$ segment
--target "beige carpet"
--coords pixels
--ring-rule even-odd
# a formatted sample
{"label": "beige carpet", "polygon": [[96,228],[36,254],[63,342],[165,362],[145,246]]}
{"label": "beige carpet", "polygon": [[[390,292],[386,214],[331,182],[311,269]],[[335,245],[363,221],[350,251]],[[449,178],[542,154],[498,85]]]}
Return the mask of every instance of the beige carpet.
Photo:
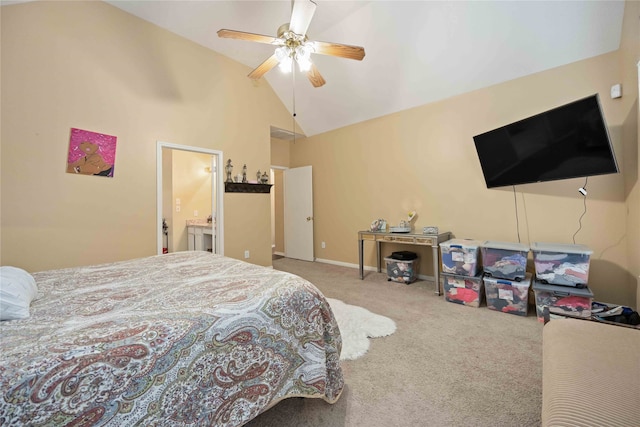
{"label": "beige carpet", "polygon": [[409,285],[386,281],[386,274],[365,271],[365,280],[360,280],[356,269],[284,258],[273,262],[274,268],[300,275],[315,284],[327,297],[339,299],[348,304],[357,305],[396,321],[397,329],[393,335],[372,340],[368,353],[360,359],[342,362],[346,385],[344,392],[337,403],[330,405],[321,400],[294,398],[284,400],[246,425],[253,427],[266,426],[282,427],[295,426],[349,427],[452,426],[540,426],[542,371],[542,324],[537,322],[534,308],[530,307],[529,316],[525,317],[488,310],[484,302],[479,309],[446,302],[443,297],[435,295],[433,283],[420,280]]}

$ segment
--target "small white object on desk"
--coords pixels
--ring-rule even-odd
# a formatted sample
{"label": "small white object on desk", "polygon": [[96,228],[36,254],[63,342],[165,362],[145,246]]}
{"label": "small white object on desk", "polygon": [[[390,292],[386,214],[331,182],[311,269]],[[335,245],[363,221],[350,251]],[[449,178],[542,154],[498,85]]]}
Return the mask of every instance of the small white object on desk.
{"label": "small white object on desk", "polygon": [[390,226],[389,231],[392,233],[407,233],[411,232],[412,228],[411,222],[415,217],[417,212],[413,211],[409,211],[408,213],[407,220],[402,220],[398,226]]}

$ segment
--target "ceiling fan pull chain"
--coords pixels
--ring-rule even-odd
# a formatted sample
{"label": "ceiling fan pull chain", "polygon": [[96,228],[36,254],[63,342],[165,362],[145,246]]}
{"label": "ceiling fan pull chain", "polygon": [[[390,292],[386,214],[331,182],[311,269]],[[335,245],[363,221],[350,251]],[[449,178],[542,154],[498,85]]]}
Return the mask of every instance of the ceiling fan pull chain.
{"label": "ceiling fan pull chain", "polygon": [[292,115],[292,120],[293,142],[295,146],[296,138],[296,124],[295,120],[296,116],[295,90],[295,69],[292,63],[292,94],[293,98],[292,107],[293,114]]}

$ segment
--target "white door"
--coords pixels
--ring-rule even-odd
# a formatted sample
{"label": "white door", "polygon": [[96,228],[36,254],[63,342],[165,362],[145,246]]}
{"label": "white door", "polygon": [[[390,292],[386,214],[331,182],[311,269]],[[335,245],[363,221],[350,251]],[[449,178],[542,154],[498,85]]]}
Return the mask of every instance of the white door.
{"label": "white door", "polygon": [[314,261],[313,220],[312,168],[312,166],[307,166],[285,170],[284,175],[284,235],[285,257],[309,261]]}

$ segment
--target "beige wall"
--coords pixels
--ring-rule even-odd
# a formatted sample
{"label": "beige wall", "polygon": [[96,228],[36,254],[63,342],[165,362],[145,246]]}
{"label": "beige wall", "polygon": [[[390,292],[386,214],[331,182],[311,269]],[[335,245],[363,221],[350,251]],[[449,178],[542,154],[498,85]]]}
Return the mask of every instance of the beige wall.
{"label": "beige wall", "polygon": [[291,142],[284,140],[276,138],[271,138],[271,165],[281,167],[288,167],[290,163],[290,146]]}
{"label": "beige wall", "polygon": [[[620,58],[622,81],[624,93],[623,101],[630,111],[623,130],[626,138],[637,140],[640,133],[640,122],[638,106],[638,97],[640,73],[640,2],[628,0],[625,4],[625,13],[623,27],[623,35],[620,49],[621,53]],[[640,164],[640,151],[637,144],[630,144],[630,150],[625,154],[625,159],[629,166],[630,172],[625,182],[625,187],[628,193],[627,204],[628,211],[627,216],[627,239],[630,273],[636,277],[637,281],[636,307],[640,307],[640,184],[638,180],[638,164]]]}
{"label": "beige wall", "polygon": [[[248,68],[104,3],[91,2],[32,2],[2,7],[1,120],[1,230],[0,263],[16,265],[31,271],[112,261],[155,254],[158,228],[156,221],[156,142],[161,141],[224,151],[224,160],[230,157],[236,166],[246,163],[250,171],[268,170],[270,164],[270,125],[286,129],[291,123],[290,115],[265,81],[253,82],[247,78]],[[258,194],[225,193],[225,255],[241,259],[244,250],[251,250],[251,262],[271,266],[270,205],[268,196]],[[114,178],[72,175],[65,172],[69,133],[72,127],[118,136]]]}
{"label": "beige wall", "polygon": [[[583,198],[576,190],[586,182],[583,178],[517,186],[516,193],[518,220],[515,215],[513,188],[486,189],[473,140],[475,135],[594,93],[599,94],[622,173],[588,178],[587,212],[574,242],[593,248],[589,284],[598,300],[635,306],[637,257],[637,215],[630,217],[629,212],[638,211],[637,192],[638,182],[637,132],[623,132],[629,128],[637,129],[637,90],[626,91],[622,99],[610,99],[610,86],[621,82],[624,73],[635,74],[629,64],[620,62],[621,52],[607,54],[477,91],[301,140],[291,148],[291,167],[312,165],[314,173],[315,252],[317,257],[356,265],[358,261],[357,231],[368,228],[374,218],[385,218],[392,225],[405,218],[407,210],[417,210],[418,216],[414,222],[418,231],[425,225],[434,225],[453,232],[456,237],[513,242],[518,242],[517,220],[521,242],[549,242],[572,243],[583,211]],[[418,249],[422,259],[420,274],[433,275],[429,250]],[[637,36],[637,4],[627,14],[635,29],[625,29],[624,38]],[[365,265],[375,266],[375,248],[365,244]],[[383,256],[398,248],[385,246]],[[634,52],[626,53],[638,59],[637,42]],[[320,241],[326,241],[326,249],[320,249]]]}

